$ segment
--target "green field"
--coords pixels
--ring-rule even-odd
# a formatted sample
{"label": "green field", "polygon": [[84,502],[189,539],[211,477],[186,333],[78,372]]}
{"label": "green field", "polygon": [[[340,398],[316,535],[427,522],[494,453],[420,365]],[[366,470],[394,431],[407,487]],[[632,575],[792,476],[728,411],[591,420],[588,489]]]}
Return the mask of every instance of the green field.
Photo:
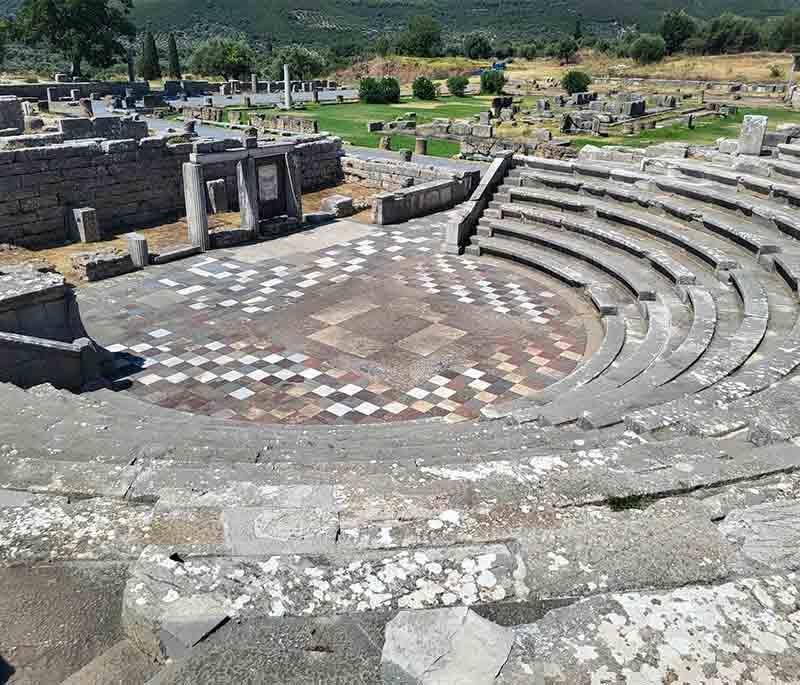
{"label": "green field", "polygon": [[[391,105],[375,105],[362,103],[319,105],[307,105],[306,109],[292,113],[315,119],[319,122],[319,129],[340,137],[350,144],[377,149],[382,133],[367,133],[367,123],[374,121],[387,121],[401,117],[407,112],[416,112],[417,122],[421,124],[430,122],[435,118],[470,118],[475,114],[488,109],[491,98],[477,96],[460,98],[445,96],[433,101],[423,101],[408,97],[402,98],[400,103]],[[459,152],[459,144],[453,141],[443,140],[428,140],[428,155],[443,157],[451,157]],[[414,135],[392,135],[392,149],[414,148]]]}
{"label": "green field", "polygon": [[773,131],[778,124],[789,123],[800,124],[800,113],[780,108],[739,108],[737,115],[724,118],[712,118],[696,120],[693,129],[689,129],[686,124],[678,124],[657,129],[643,131],[637,136],[611,136],[603,138],[592,137],[571,139],[572,145],[578,148],[588,144],[597,146],[614,145],[625,145],[641,147],[664,142],[684,142],[698,144],[712,144],[720,137],[737,138],[744,115],[764,115],[769,117],[769,128]]}

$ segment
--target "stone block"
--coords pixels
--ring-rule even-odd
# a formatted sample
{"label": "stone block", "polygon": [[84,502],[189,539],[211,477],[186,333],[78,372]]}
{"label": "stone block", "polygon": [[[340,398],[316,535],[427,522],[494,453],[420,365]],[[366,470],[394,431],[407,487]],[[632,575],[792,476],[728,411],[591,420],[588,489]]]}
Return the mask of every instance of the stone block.
{"label": "stone block", "polygon": [[336,194],[338,195],[332,195],[323,199],[320,207],[322,212],[329,212],[338,218],[349,216],[354,213],[353,199],[352,197]]}
{"label": "stone block", "polygon": [[382,674],[384,683],[396,685],[420,685],[469,683],[473,685],[491,685],[508,658],[515,640],[513,630],[496,624],[480,616],[466,606],[418,611],[402,611],[387,624],[382,655]]}
{"label": "stone block", "polygon": [[226,186],[224,179],[214,179],[206,182],[206,187],[208,202],[209,212],[213,214],[224,213],[229,211],[229,204]]}
{"label": "stone block", "polygon": [[102,235],[98,222],[96,210],[90,207],[72,209],[71,214],[71,228],[70,233],[72,238],[83,243],[90,243],[102,240]]}
{"label": "stone block", "polygon": [[768,117],[760,115],[745,115],[743,121],[740,131],[739,140],[739,154],[744,155],[760,155],[767,130],[768,121]]}

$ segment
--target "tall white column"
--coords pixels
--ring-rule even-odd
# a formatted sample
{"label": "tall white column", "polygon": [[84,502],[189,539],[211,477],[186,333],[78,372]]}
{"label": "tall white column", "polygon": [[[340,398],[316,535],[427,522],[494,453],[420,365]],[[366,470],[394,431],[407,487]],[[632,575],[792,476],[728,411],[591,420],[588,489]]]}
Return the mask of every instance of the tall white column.
{"label": "tall white column", "polygon": [[286,109],[290,109],[292,104],[291,91],[291,86],[289,72],[289,68],[288,64],[284,64],[284,104]]}

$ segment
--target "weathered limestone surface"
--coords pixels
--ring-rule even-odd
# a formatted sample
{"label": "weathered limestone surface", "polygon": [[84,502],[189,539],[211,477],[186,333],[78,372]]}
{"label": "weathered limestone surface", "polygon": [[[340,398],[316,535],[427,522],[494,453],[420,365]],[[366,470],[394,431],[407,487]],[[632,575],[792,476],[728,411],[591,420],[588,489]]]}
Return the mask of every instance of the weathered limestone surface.
{"label": "weathered limestone surface", "polygon": [[661,593],[632,592],[595,597],[565,608],[553,610],[537,623],[516,628],[517,641],[508,662],[496,680],[497,685],[538,682],[586,685],[597,682],[686,683],[714,682],[723,683],[773,683],[786,685],[795,681],[800,663],[800,636],[798,632],[797,604],[800,593],[800,582],[795,574],[746,579],[709,587],[688,587]]}
{"label": "weathered limestone surface", "polygon": [[387,624],[382,657],[383,682],[401,685],[414,685],[471,683],[475,685],[491,685],[507,660],[514,641],[513,631],[488,621],[466,607],[420,611],[402,611]]}

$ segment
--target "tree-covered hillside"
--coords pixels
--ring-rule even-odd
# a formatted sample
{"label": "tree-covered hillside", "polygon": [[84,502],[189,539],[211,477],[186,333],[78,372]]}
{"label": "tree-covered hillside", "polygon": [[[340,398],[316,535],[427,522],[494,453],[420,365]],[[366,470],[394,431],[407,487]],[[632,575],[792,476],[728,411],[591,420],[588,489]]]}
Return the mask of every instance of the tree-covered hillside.
{"label": "tree-covered hillside", "polygon": [[[577,17],[581,17],[584,30],[600,35],[611,33],[616,26],[637,24],[644,29],[654,28],[661,13],[667,9],[685,8],[689,14],[702,18],[712,17],[726,11],[748,16],[769,17],[797,8],[797,0],[641,0],[620,0],[614,3],[600,0],[440,0],[434,3],[429,0],[245,0],[134,0],[133,20],[141,28],[150,27],[156,34],[175,30],[190,39],[229,34],[248,34],[257,44],[267,40],[277,43],[293,42],[320,45],[330,44],[344,36],[352,36],[354,32],[369,36],[399,30],[410,16],[423,13],[435,16],[450,34],[461,34],[478,29],[513,39],[528,37],[546,38],[554,32],[572,29]],[[22,0],[0,0],[0,15],[12,15]]]}

